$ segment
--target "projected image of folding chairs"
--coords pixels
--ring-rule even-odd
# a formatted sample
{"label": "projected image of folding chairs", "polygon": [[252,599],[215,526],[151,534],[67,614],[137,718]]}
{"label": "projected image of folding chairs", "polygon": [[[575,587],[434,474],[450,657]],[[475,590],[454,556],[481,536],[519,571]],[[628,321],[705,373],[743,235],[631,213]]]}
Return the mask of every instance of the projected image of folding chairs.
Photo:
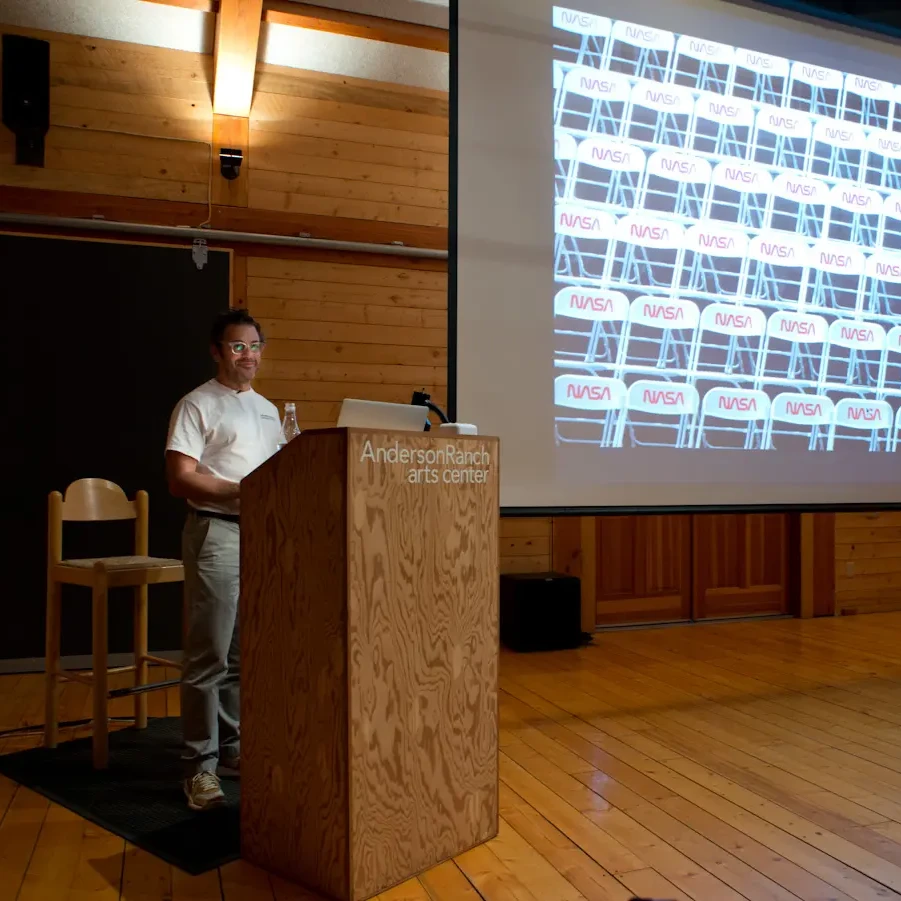
{"label": "projected image of folding chairs", "polygon": [[755,108],[752,101],[734,97],[703,94],[696,101],[694,126],[687,146],[693,151],[737,160],[746,160],[750,157],[751,141],[756,118]]}
{"label": "projected image of folding chairs", "polygon": [[754,388],[761,391],[767,384],[778,386],[791,386],[818,385],[827,363],[827,338],[828,330],[826,318],[816,315],[778,311],[770,315],[759,358],[755,379]]}
{"label": "projected image of folding chairs", "polygon": [[838,182],[830,192],[830,208],[827,226],[827,236],[830,240],[847,242],[870,249],[878,249],[881,243],[885,205],[883,197],[874,190],[842,182]]}
{"label": "projected image of folding chairs", "polygon": [[678,151],[660,150],[653,153],[647,161],[646,175],[634,207],[650,213],[663,213],[678,218],[696,220],[701,217],[708,204],[708,196],[712,189],[712,165],[705,159]]}
{"label": "projected image of folding chairs", "polygon": [[901,315],[901,253],[886,251],[873,253],[865,262],[865,277],[862,289],[861,307],[865,307],[870,315],[876,317],[886,317],[896,321]]}
{"label": "projected image of folding chairs", "polygon": [[776,395],[772,402],[764,440],[764,449],[790,450],[794,447],[815,451],[825,451],[828,446],[829,436],[834,417],[834,404],[830,398],[820,395],[789,392],[784,392]]}
{"label": "projected image of folding chairs", "polygon": [[679,288],[680,294],[704,299],[736,297],[743,283],[747,265],[749,241],[745,232],[729,226],[722,226],[712,222],[688,227],[684,239],[684,260]]}
{"label": "projected image of folding chairs", "polygon": [[708,390],[702,398],[700,415],[694,435],[693,446],[699,448],[757,450],[763,449],[770,415],[771,400],[764,391],[760,391],[723,387],[715,387]]}
{"label": "projected image of folding chairs", "polygon": [[554,43],[555,58],[571,63],[599,68],[606,54],[607,44],[611,31],[612,21],[608,18],[562,7],[553,7]]}
{"label": "projected image of folding chairs", "polygon": [[574,136],[563,129],[555,129],[555,196],[557,200],[563,199],[566,195],[569,188],[570,177],[578,151],[578,143]]}
{"label": "projected image of folding chairs", "polygon": [[732,223],[742,228],[758,230],[764,228],[771,202],[773,187],[773,179],[767,168],[759,164],[746,163],[738,161],[726,160],[716,165],[712,174],[712,189],[708,197],[708,206],[704,213],[704,218],[719,222]]}
{"label": "projected image of folding chairs", "polygon": [[681,382],[645,379],[639,379],[628,387],[624,414],[620,417],[615,442],[616,447],[624,447],[627,431],[629,447],[658,447],[681,448],[689,446],[690,437],[695,426],[699,408],[699,394],[695,386]]}
{"label": "projected image of folding chairs", "polygon": [[630,210],[638,204],[646,165],[645,153],[637,146],[611,138],[588,138],[579,145],[566,186],[564,199],[609,209],[613,212]]}
{"label": "projected image of folding chairs", "polygon": [[879,374],[877,395],[879,399],[885,399],[886,393],[890,392],[894,395],[901,397],[901,324],[890,329],[886,336]]}
{"label": "projected image of folding chairs", "polygon": [[684,228],[675,222],[645,214],[632,214],[623,217],[616,224],[607,260],[609,267],[609,284],[613,287],[626,287],[642,290],[652,289],[661,293],[670,293],[679,284],[684,255]]}
{"label": "projected image of folding chairs", "polygon": [[794,170],[800,172],[808,172],[810,155],[813,147],[812,137],[813,133],[812,122],[809,114],[773,106],[761,106],[757,113],[751,139],[751,149],[750,160],[777,168]]}
{"label": "projected image of folding chairs", "polygon": [[814,245],[809,252],[810,266],[807,305],[813,308],[861,314],[864,303],[865,276],[867,260],[863,252],[855,246],[838,242],[823,241]]}
{"label": "projected image of folding chairs", "polygon": [[556,438],[559,443],[587,443],[602,447],[614,447],[619,434],[618,427],[625,406],[626,386],[617,379],[589,375],[567,374],[555,378],[555,402],[558,407],[579,411],[579,415],[556,415]]}
{"label": "projected image of folding chairs", "polygon": [[585,67],[573,67],[566,73],[557,89],[555,103],[555,126],[573,130],[585,136],[598,135],[621,136],[627,123],[626,113],[631,97],[631,83],[626,76]]}
{"label": "projected image of folding chairs", "polygon": [[864,168],[865,174],[865,183],[869,186],[893,191],[901,189],[901,133],[873,129],[867,137],[866,160]]}
{"label": "projected image of folding chairs", "polygon": [[790,64],[787,59],[753,51],[737,48],[735,52],[734,72],[732,93],[736,97],[748,99],[759,103],[782,107],[789,77]]}
{"label": "projected image of folding chairs", "polygon": [[897,252],[901,251],[901,191],[892,191],[885,196],[883,202],[883,213],[881,234],[878,243],[884,250]]}
{"label": "projected image of folding chairs", "polygon": [[839,116],[844,98],[844,76],[842,72],[834,69],[826,68],[800,61],[795,61],[791,63],[785,106],[801,111],[807,112],[815,116],[834,119]]}
{"label": "projected image of folding chairs", "polygon": [[669,75],[673,83],[683,85],[694,90],[722,95],[731,93],[734,76],[735,51],[732,46],[696,38],[686,35],[681,35],[676,39],[675,58]]}
{"label": "projected image of folding chairs", "polygon": [[796,309],[806,296],[809,274],[810,244],[800,236],[774,230],[762,233],[750,240],[743,282],[739,288],[739,296],[762,306],[780,309]]}
{"label": "projected image of folding chairs", "polygon": [[815,240],[824,237],[827,225],[826,218],[830,200],[830,188],[825,181],[798,173],[793,172],[780,174],[775,178],[766,217],[765,228],[795,234]]}
{"label": "projected image of folding chairs", "polygon": [[555,208],[555,273],[557,277],[569,281],[596,282],[604,277],[609,258],[608,249],[616,228],[616,220],[611,214],[574,204],[558,203]]}
{"label": "projected image of folding chairs", "polygon": [[554,303],[556,346],[556,359],[560,363],[578,362],[588,364],[602,364],[611,368],[616,365],[625,336],[626,324],[629,314],[629,301],[622,292],[575,287],[566,287],[557,292]]}
{"label": "projected image of folding chairs", "polygon": [[826,363],[820,375],[820,393],[824,392],[827,386],[841,385],[850,390],[857,387],[861,396],[872,396],[879,389],[886,346],[886,333],[884,328],[877,323],[856,319],[839,319],[830,323],[827,334],[826,353]]}
{"label": "projected image of folding chairs", "polygon": [[600,66],[613,72],[622,73],[635,78],[667,83],[670,79],[671,68],[674,60],[675,36],[670,32],[620,20],[613,23],[606,57]]}
{"label": "projected image of folding chairs", "polygon": [[632,88],[623,133],[629,140],[649,145],[657,149],[666,147],[670,148],[685,149],[689,147],[689,137],[694,127],[695,99],[690,89],[680,85],[665,85],[640,79]]}
{"label": "projected image of folding chairs", "polygon": [[700,319],[699,307],[694,301],[673,298],[652,296],[641,296],[632,301],[618,357],[616,374],[622,378],[625,373],[644,374],[659,372],[666,372],[674,377],[687,378]]}
{"label": "projected image of folding chairs", "polygon": [[810,158],[810,174],[821,177],[857,183],[862,180],[867,150],[867,135],[862,125],[830,119],[821,119],[814,124]]}
{"label": "projected image of folding chairs", "polygon": [[893,442],[894,412],[889,404],[885,401],[859,399],[855,398],[844,398],[836,402],[834,416],[829,430],[827,450],[833,451],[838,443],[851,441],[865,443],[869,452],[880,452],[893,451]]}
{"label": "projected image of folding chairs", "polygon": [[758,307],[729,304],[713,303],[704,307],[700,314],[700,319],[688,366],[692,381],[717,375],[725,377],[744,376],[749,382],[757,372],[762,345],[767,325],[766,315]]}
{"label": "projected image of folding chairs", "polygon": [[868,128],[891,130],[895,112],[895,88],[893,84],[872,78],[849,74],[845,77],[845,85],[839,117],[846,121],[859,123]]}

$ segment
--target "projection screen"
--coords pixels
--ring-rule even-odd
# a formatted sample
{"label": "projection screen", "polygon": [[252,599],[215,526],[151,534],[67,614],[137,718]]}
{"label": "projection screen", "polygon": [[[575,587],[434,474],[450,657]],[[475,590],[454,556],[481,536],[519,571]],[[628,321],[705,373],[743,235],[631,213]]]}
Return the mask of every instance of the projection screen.
{"label": "projection screen", "polygon": [[901,48],[890,41],[723,0],[579,0],[564,8],[546,0],[458,0],[454,20],[455,188],[452,301],[456,303],[456,336],[451,345],[456,417],[501,438],[502,507],[519,509],[889,505],[901,502],[901,74]]}

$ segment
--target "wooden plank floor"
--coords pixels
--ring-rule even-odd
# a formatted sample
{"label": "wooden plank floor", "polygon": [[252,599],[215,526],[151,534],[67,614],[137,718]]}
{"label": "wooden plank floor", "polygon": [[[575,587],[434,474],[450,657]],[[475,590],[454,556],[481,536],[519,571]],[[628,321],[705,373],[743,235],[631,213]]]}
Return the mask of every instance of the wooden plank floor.
{"label": "wooden plank floor", "polygon": [[[503,655],[501,674],[501,826],[498,838],[380,897],[393,901],[623,901],[633,896],[702,901],[873,901],[901,896],[901,613],[822,620],[736,623],[603,634],[581,651],[531,656]],[[0,900],[5,901],[292,901],[310,896],[240,861],[193,879],[37,795],[0,777]],[[41,676],[0,677],[0,730],[41,721]],[[88,689],[70,684],[64,697],[63,718],[76,719],[90,714]],[[177,692],[153,695],[151,715],[177,713]],[[38,739],[22,736],[0,740],[0,754],[12,751]],[[112,715],[127,713],[128,701],[112,704]]]}

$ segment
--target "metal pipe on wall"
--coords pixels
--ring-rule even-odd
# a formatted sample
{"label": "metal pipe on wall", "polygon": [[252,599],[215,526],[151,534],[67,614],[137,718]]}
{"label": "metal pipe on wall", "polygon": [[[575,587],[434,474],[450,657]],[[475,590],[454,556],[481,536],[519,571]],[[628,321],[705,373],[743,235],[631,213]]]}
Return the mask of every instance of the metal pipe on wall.
{"label": "metal pipe on wall", "polygon": [[274,246],[388,255],[419,259],[448,260],[448,252],[444,250],[410,247],[399,243],[389,244],[379,244],[321,239],[284,235],[271,235],[201,228],[110,221],[105,219],[84,219],[0,212],[0,224],[74,230],[85,230],[120,234],[127,234],[197,240],[264,244]]}

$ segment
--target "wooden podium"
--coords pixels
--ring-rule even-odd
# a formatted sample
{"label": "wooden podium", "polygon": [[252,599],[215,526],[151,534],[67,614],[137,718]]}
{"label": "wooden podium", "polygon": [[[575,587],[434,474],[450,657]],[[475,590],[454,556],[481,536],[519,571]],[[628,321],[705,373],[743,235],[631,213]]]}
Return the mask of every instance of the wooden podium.
{"label": "wooden podium", "polygon": [[497,438],[331,428],[303,433],[243,481],[241,493],[241,616],[242,692],[241,839],[243,859],[320,894],[344,901],[363,901],[497,835],[498,826],[498,553],[499,490]]}

